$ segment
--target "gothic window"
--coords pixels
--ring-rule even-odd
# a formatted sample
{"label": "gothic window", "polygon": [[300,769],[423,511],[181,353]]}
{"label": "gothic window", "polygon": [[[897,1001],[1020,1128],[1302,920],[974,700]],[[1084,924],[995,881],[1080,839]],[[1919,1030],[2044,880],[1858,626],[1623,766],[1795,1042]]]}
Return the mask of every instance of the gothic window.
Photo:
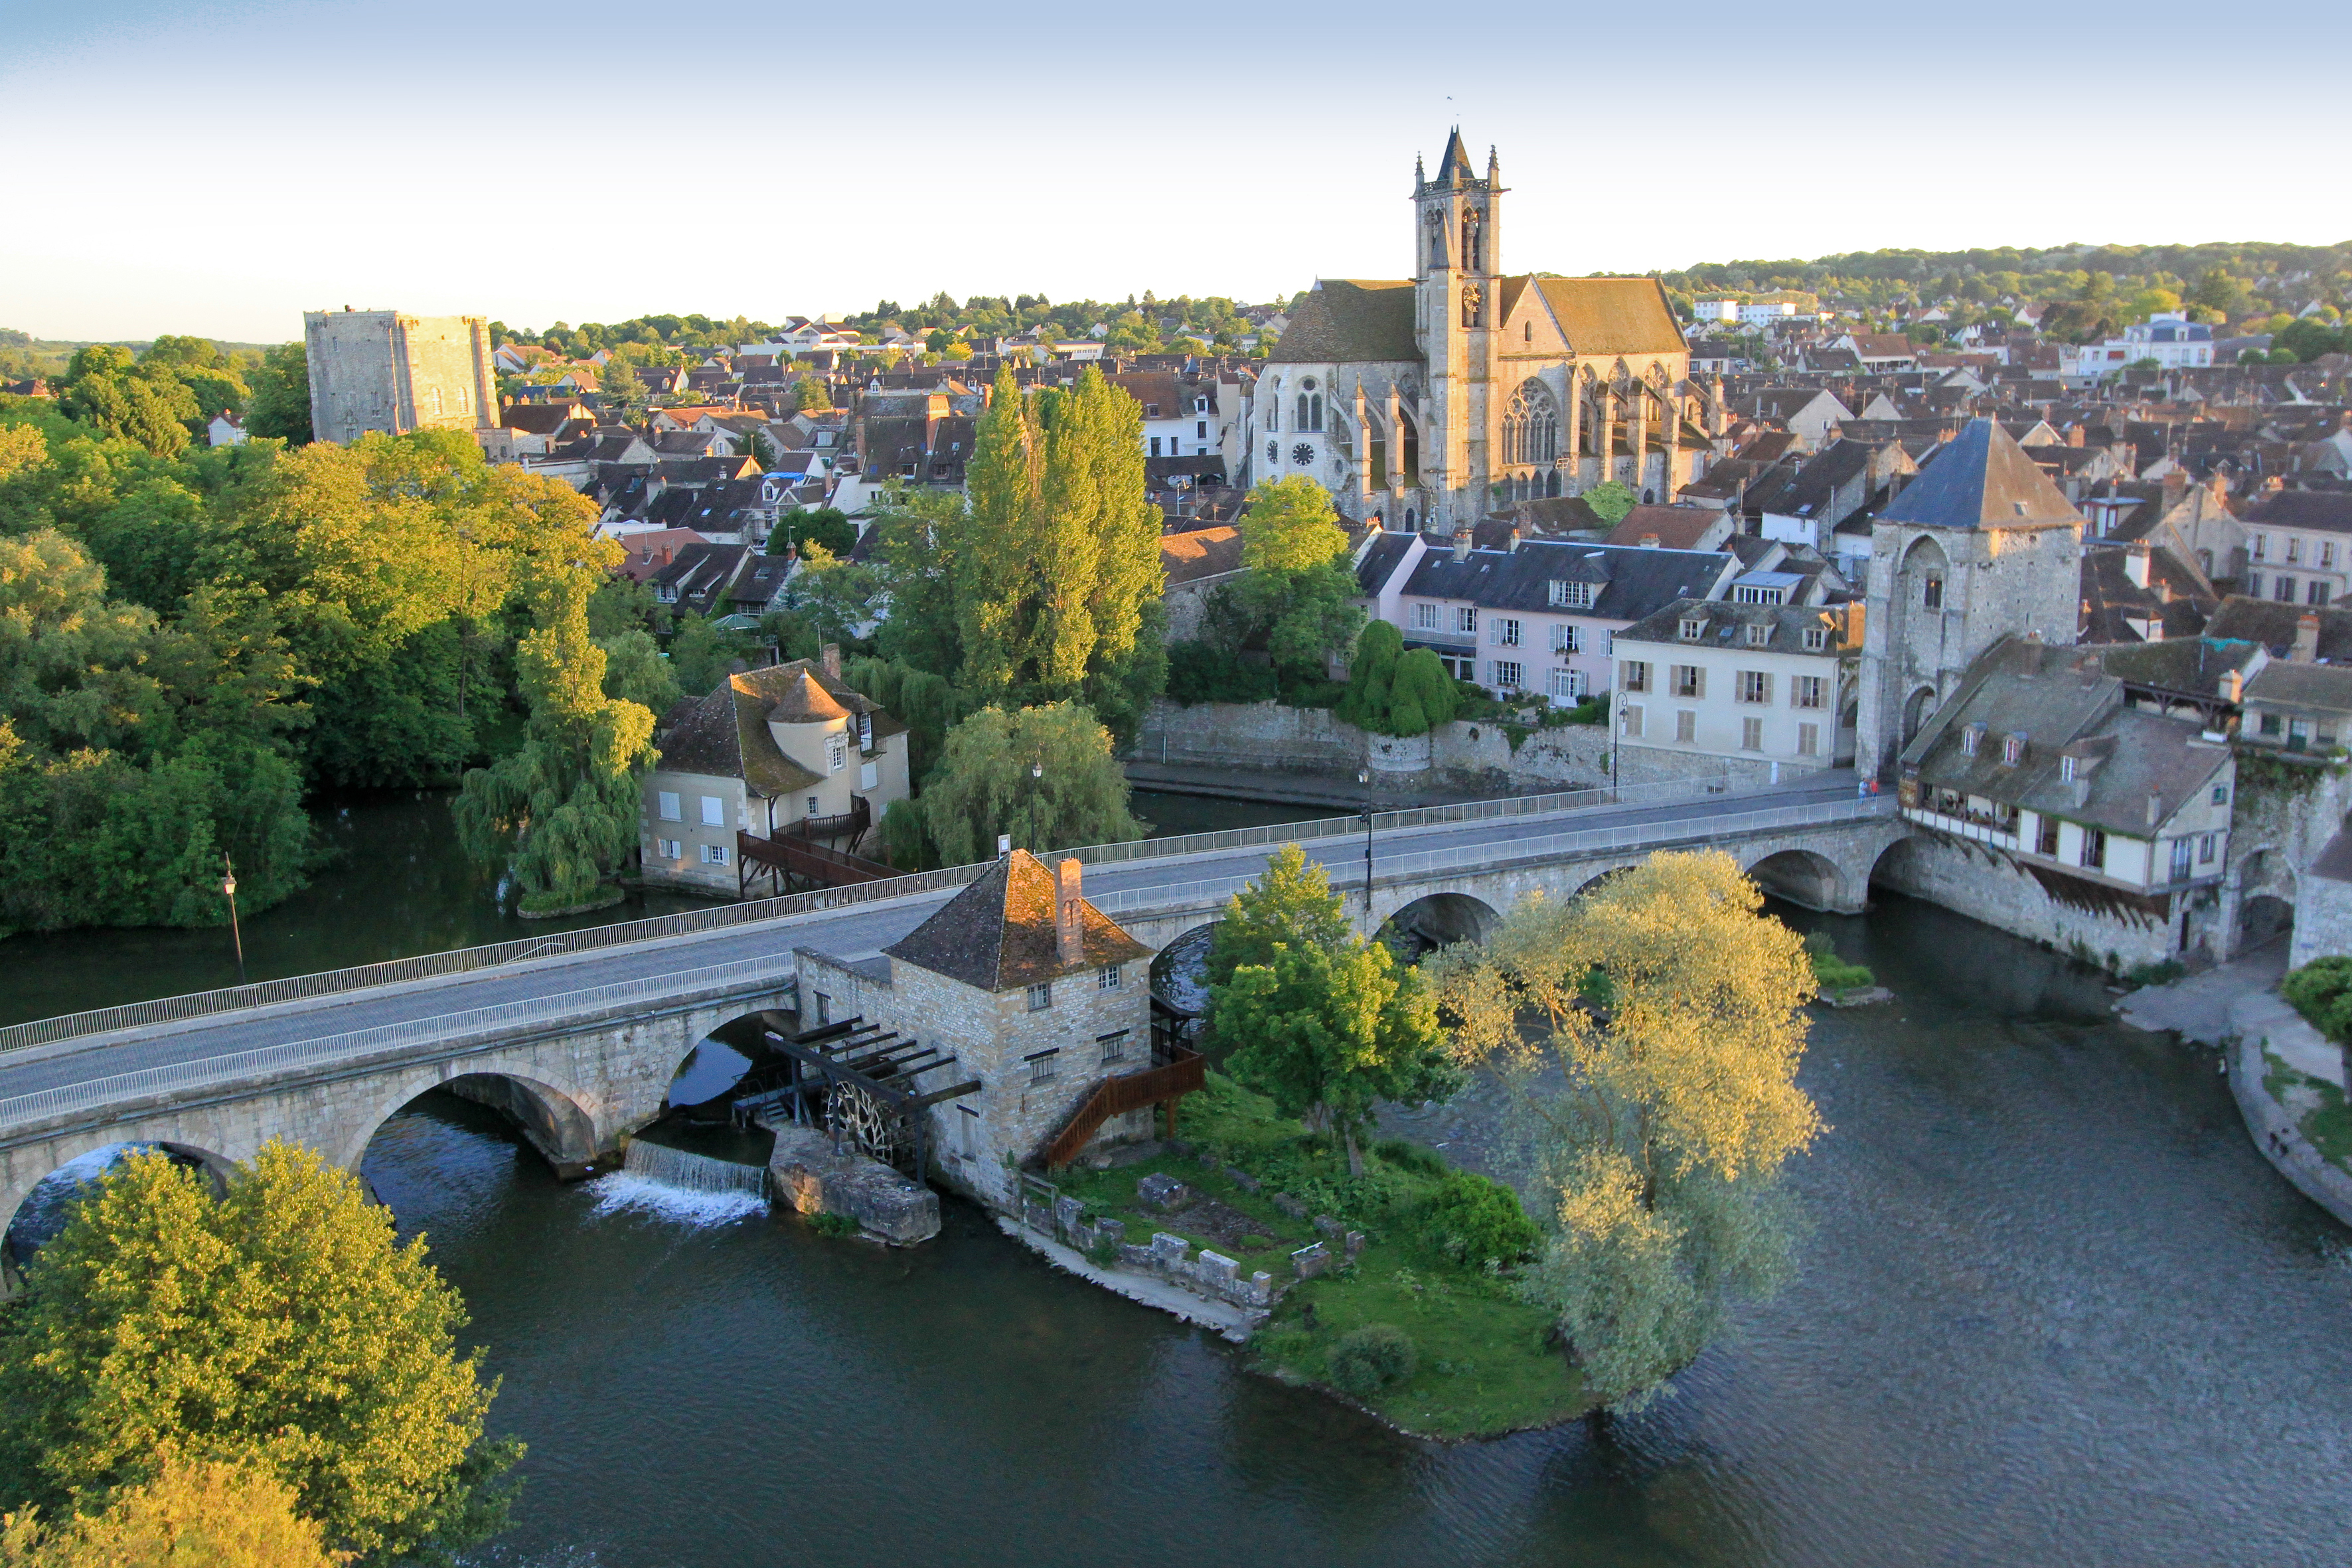
{"label": "gothic window", "polygon": [[1462,220],[1462,252],[1465,268],[1473,271],[1483,271],[1481,235],[1482,215],[1475,209],[1465,211]]}
{"label": "gothic window", "polygon": [[1506,408],[1503,434],[1504,461],[1507,465],[1536,465],[1552,463],[1559,455],[1559,417],[1549,390],[1539,382],[1531,379],[1519,385]]}

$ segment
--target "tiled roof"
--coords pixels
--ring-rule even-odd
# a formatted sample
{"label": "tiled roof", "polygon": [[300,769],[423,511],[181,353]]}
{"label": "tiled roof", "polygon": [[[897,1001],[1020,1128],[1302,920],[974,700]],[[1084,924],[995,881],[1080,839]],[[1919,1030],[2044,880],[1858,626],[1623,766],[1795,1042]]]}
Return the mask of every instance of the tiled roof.
{"label": "tiled roof", "polygon": [[1082,898],[1079,901],[1083,933],[1082,952],[1076,963],[1065,963],[1060,957],[1055,922],[1056,890],[1053,872],[1030,851],[1015,849],[905,937],[883,951],[891,957],[991,993],[1002,993],[1112,964],[1150,957],[1152,952]]}

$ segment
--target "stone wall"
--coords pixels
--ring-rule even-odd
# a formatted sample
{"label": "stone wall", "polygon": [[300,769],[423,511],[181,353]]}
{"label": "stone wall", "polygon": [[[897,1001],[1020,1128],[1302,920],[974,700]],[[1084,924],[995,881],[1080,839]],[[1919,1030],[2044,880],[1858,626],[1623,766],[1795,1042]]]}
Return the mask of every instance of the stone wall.
{"label": "stone wall", "polygon": [[2055,879],[2063,895],[2055,896],[2021,861],[1991,847],[1916,829],[1912,837],[1892,847],[1878,864],[1874,880],[1906,895],[1921,898],[1999,929],[2101,964],[2112,962],[2121,970],[2173,957],[2177,939],[2165,894],[2149,899],[2075,879]]}
{"label": "stone wall", "polygon": [[1610,738],[1606,725],[1574,725],[1531,731],[1514,749],[1509,727],[1489,721],[1455,721],[1423,737],[1374,736],[1323,710],[1289,708],[1277,703],[1181,705],[1161,700],[1148,714],[1134,761],[1268,770],[1288,774],[1318,773],[1352,783],[1357,769],[1370,765],[1382,784],[1485,788],[1514,793],[1594,787],[1609,783]]}

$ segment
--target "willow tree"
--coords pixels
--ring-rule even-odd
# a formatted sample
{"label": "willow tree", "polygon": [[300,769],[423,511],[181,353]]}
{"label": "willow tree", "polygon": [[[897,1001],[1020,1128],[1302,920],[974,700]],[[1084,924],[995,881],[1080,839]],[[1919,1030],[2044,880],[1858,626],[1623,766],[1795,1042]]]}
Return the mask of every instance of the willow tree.
{"label": "willow tree", "polygon": [[1591,1394],[1615,1410],[1637,1409],[1717,1336],[1731,1300],[1769,1293],[1787,1273],[1791,1226],[1780,1174],[1786,1160],[1809,1146],[1822,1126],[1812,1102],[1794,1082],[1806,1032],[1801,1006],[1814,993],[1811,967],[1797,934],[1761,912],[1761,894],[1728,855],[1664,853],[1567,903],[1529,898],[1509,912],[1484,948],[1448,948],[1433,960],[1440,1004],[1454,1020],[1457,1056],[1496,1071],[1519,1118],[1531,1184],[1553,1226],[1529,1286],[1555,1312]]}
{"label": "willow tree", "polygon": [[606,653],[589,636],[586,609],[593,588],[578,573],[545,576],[530,593],[535,626],[517,645],[517,679],[530,710],[523,745],[488,767],[467,771],[454,808],[462,847],[478,863],[509,869],[521,889],[523,909],[538,912],[572,907],[593,897],[601,880],[619,869],[637,843],[642,774],[653,763],[654,714],[640,703],[605,694]]}

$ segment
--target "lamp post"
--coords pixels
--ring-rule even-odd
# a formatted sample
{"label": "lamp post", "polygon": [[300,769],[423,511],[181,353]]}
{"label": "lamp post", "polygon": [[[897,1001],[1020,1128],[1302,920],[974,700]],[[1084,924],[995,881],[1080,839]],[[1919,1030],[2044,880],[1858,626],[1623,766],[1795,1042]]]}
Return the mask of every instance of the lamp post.
{"label": "lamp post", "polygon": [[235,897],[237,885],[234,873],[233,863],[224,850],[224,876],[221,885],[223,893],[227,900],[232,922],[232,931],[240,986],[247,984],[247,973],[242,952],[241,935]]}
{"label": "lamp post", "polygon": [[1369,770],[1360,769],[1356,781],[1368,791],[1361,811],[1366,831],[1364,858],[1366,866],[1365,907],[1369,938],[1377,934],[1378,928],[1373,917],[1373,813],[1369,790],[1370,777]]}

